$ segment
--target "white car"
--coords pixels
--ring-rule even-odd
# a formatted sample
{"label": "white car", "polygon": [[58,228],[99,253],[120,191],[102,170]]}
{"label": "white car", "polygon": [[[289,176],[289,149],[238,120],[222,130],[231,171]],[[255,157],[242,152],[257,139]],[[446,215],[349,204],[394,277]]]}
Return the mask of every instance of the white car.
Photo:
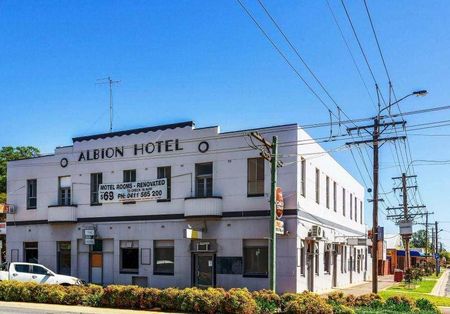
{"label": "white car", "polygon": [[15,263],[5,264],[3,267],[4,269],[0,271],[0,280],[12,280],[24,282],[33,282],[41,284],[48,284],[71,285],[81,285],[85,283],[83,281],[75,277],[57,274],[50,270],[44,266],[39,264],[19,262],[13,262]]}

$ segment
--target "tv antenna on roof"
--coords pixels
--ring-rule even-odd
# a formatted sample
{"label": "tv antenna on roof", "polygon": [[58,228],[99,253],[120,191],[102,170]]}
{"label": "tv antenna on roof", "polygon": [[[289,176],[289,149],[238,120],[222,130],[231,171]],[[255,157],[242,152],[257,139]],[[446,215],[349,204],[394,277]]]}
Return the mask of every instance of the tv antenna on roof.
{"label": "tv antenna on roof", "polygon": [[113,84],[116,84],[120,82],[121,81],[116,80],[112,80],[110,76],[108,76],[108,77],[100,79],[97,79],[97,84],[109,84],[110,102],[109,106],[110,116],[110,130],[108,131],[112,132],[113,118],[113,99],[112,88]]}

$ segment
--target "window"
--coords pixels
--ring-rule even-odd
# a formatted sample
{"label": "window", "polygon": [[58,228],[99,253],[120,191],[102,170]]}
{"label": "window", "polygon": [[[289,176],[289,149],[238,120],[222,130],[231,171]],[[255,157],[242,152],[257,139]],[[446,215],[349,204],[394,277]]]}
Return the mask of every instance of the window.
{"label": "window", "polygon": [[267,240],[244,240],[243,245],[244,272],[244,276],[251,277],[268,277],[268,244]]}
{"label": "window", "polygon": [[154,268],[153,273],[156,275],[174,275],[174,241],[168,240],[155,240],[154,243]]}
{"label": "window", "polygon": [[349,205],[350,213],[350,219],[352,219],[353,213],[353,196],[350,192],[350,198],[349,196],[350,200],[350,207]]}
{"label": "window", "polygon": [[340,267],[341,269],[341,273],[344,273],[344,266],[345,262],[344,257],[345,246],[341,246],[341,263]]}
{"label": "window", "polygon": [[65,275],[71,275],[71,242],[69,241],[64,241],[62,242],[57,242],[57,273]]}
{"label": "window", "polygon": [[28,263],[38,263],[38,242],[24,242],[24,261]]}
{"label": "window", "polygon": [[195,165],[196,177],[196,197],[211,197],[213,193],[213,163],[202,163]]}
{"label": "window", "polygon": [[331,248],[331,244],[327,243],[325,243],[324,256],[324,272],[326,273],[330,273],[330,266]]}
{"label": "window", "polygon": [[300,274],[304,276],[305,276],[305,252],[305,241],[303,240],[301,240],[300,245],[301,243],[300,254]]}
{"label": "window", "polygon": [[315,274],[318,275],[319,275],[319,252],[320,254],[319,244],[318,242],[314,242],[314,247],[315,263]]}
{"label": "window", "polygon": [[328,176],[326,176],[326,206],[329,210],[330,206],[330,180]]}
{"label": "window", "polygon": [[302,156],[301,161],[301,195],[304,197],[306,197],[306,161]]}
{"label": "window", "polygon": [[102,252],[103,250],[103,240],[101,239],[95,239],[94,244],[92,247],[92,251],[95,252]]}
{"label": "window", "polygon": [[357,199],[355,196],[354,203],[354,208],[355,206],[354,210],[355,210],[354,216],[354,220],[357,221]]}
{"label": "window", "polygon": [[48,270],[43,267],[35,265],[32,266],[32,271],[30,271],[34,274],[45,275],[47,275],[48,271]]}
{"label": "window", "polygon": [[346,216],[346,191],[344,187],[342,190],[342,198],[343,202],[342,206],[343,212],[343,216]]}
{"label": "window", "polygon": [[27,209],[36,209],[37,207],[37,179],[29,179],[31,180],[27,180]]}
{"label": "window", "polygon": [[120,241],[120,273],[139,273],[139,245],[138,241]]}
{"label": "window", "polygon": [[123,182],[136,182],[136,169],[131,169],[133,170],[124,170],[123,173]]}
{"label": "window", "polygon": [[26,273],[31,273],[31,265],[25,264],[15,264],[15,266],[14,267],[17,272]]}
{"label": "window", "polygon": [[171,197],[171,168],[170,166],[166,166],[164,167],[158,167],[157,170],[157,178],[159,179],[166,178],[167,182],[167,199],[165,200],[157,200],[160,201],[170,201]]}
{"label": "window", "polygon": [[333,208],[336,213],[337,211],[337,183],[335,182],[333,182]]}
{"label": "window", "polygon": [[360,202],[360,209],[359,207],[360,211],[360,223],[363,224],[363,205],[361,200]]}
{"label": "window", "polygon": [[102,177],[102,173],[91,173],[91,177],[90,181],[91,189],[90,187],[91,193],[91,205],[96,204],[100,204],[99,201],[99,197],[98,199],[99,193],[98,194],[99,189],[99,185],[103,183]]}
{"label": "window", "polygon": [[72,185],[70,176],[61,176],[63,177],[59,177],[59,205],[62,206],[66,206],[71,205],[71,187]]}
{"label": "window", "polygon": [[316,203],[319,204],[320,202],[320,171],[317,167],[316,169],[315,174],[315,181]]}
{"label": "window", "polygon": [[247,161],[247,196],[264,196],[264,160],[261,156],[261,158],[249,158]]}
{"label": "window", "polygon": [[347,270],[347,246],[344,246],[344,271],[346,274]]}

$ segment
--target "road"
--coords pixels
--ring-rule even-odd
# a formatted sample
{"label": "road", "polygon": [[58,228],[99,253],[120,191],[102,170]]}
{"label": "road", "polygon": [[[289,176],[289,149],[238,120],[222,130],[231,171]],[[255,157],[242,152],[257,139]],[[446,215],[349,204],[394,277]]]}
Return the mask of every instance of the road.
{"label": "road", "polygon": [[76,313],[82,314],[86,313],[87,314],[131,314],[154,313],[163,314],[164,312],[143,311],[125,310],[114,309],[100,308],[77,306],[57,305],[45,304],[29,303],[17,302],[0,302],[0,314],[6,313],[27,314],[29,313],[34,314],[78,314]]}

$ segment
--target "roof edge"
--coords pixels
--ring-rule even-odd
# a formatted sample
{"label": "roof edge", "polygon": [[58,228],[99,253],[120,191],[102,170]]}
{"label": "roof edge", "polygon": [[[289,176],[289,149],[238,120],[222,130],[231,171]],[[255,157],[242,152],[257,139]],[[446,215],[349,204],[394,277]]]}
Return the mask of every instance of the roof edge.
{"label": "roof edge", "polygon": [[111,137],[127,135],[142,133],[153,132],[162,130],[179,128],[190,127],[194,126],[194,121],[186,121],[184,122],[177,123],[162,125],[140,128],[114,132],[97,134],[93,135],[77,137],[72,138],[72,142],[79,142],[100,139],[111,138]]}

